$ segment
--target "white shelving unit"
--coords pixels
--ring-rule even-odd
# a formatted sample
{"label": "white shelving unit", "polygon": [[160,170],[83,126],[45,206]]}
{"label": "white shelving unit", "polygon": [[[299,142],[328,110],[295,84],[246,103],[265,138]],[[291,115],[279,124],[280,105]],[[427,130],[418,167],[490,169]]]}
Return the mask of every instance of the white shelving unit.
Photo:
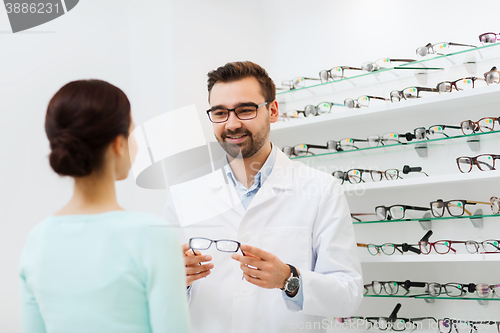
{"label": "white shelving unit", "polygon": [[[296,158],[295,160],[328,173],[338,170],[346,171],[355,168],[372,170],[401,169],[405,165],[422,167],[429,177],[419,174],[410,174],[398,180],[374,182],[366,175],[367,182],[359,184],[344,184],[343,188],[352,213],[374,213],[375,206],[400,204],[425,207],[429,207],[429,202],[440,198],[444,200],[462,199],[488,202],[491,196],[500,196],[500,160],[496,171],[483,172],[474,167],[471,173],[461,174],[455,161],[458,156],[474,156],[484,153],[500,154],[500,132],[442,140],[414,142],[386,147],[365,149],[361,142],[359,150],[337,153],[315,150],[315,156]],[[307,144],[325,145],[327,141],[348,138],[366,139],[370,135],[390,133],[404,134],[418,127],[429,127],[433,125],[459,125],[464,119],[476,121],[483,117],[500,116],[500,84],[442,94],[422,92],[419,99],[396,102],[372,101],[370,107],[351,110],[334,106],[330,114],[306,118],[281,121],[271,126],[271,141],[279,147]],[[308,104],[316,105],[324,101],[343,103],[344,99],[367,95],[389,98],[389,92],[413,86],[436,87],[437,83],[472,76],[481,77],[494,66],[500,67],[500,43],[450,55],[433,58],[405,65],[409,67],[443,68],[441,70],[409,69],[390,69],[278,94],[278,101],[282,112],[294,109],[301,110]],[[500,254],[470,254],[466,253],[418,255],[412,253],[370,256],[365,248],[358,248],[365,281],[425,281],[500,284]],[[481,320],[500,320],[500,302],[466,302],[454,299],[431,303],[409,298],[387,298],[365,297],[355,316],[376,316],[373,309],[383,310],[388,316],[397,303],[402,303],[405,314],[412,313],[410,317],[431,316],[438,318],[461,318]],[[471,240],[500,239],[500,217],[486,217],[476,226],[468,218],[434,220],[429,225],[433,231],[430,241],[445,239],[454,240]],[[390,242],[416,244],[426,232],[417,220],[354,224],[357,242],[379,244]],[[471,207],[474,213],[479,207],[486,216],[492,213],[489,206]],[[423,212],[409,212],[407,218],[422,218]],[[445,130],[451,136],[462,136],[461,130]],[[415,147],[425,146],[426,154],[417,153]],[[469,138],[480,142],[468,144]]]}

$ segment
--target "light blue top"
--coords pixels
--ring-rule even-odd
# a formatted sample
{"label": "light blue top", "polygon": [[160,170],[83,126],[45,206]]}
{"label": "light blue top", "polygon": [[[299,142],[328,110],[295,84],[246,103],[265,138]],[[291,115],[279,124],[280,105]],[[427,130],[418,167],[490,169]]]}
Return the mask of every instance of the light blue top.
{"label": "light blue top", "polygon": [[[235,179],[229,163],[226,163],[224,167],[227,176],[231,181],[245,209],[245,211],[261,187],[272,171],[276,160],[277,149],[273,144],[272,150],[265,162],[254,178],[254,182],[250,188],[248,189],[236,179]],[[293,298],[287,296],[285,292],[282,293],[285,301],[295,303],[291,306],[293,310],[298,311],[303,309],[303,289],[301,276],[299,276],[299,284],[300,282],[299,290]]]}
{"label": "light blue top", "polygon": [[100,214],[80,215],[50,216],[31,230],[22,254],[20,266],[21,286],[21,309],[22,331],[28,333],[48,332],[53,333],[115,333],[189,332],[189,323],[186,292],[185,268],[180,245],[176,234],[166,227],[163,220],[148,213],[121,211],[114,211]]}

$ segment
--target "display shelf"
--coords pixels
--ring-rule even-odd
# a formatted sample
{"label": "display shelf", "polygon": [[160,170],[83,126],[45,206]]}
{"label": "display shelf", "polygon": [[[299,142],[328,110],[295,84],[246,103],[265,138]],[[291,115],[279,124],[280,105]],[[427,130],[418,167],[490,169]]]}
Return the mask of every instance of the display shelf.
{"label": "display shelf", "polygon": [[[450,65],[454,65],[458,63],[463,63],[464,59],[476,57],[483,58],[488,57],[489,53],[498,56],[496,48],[500,43],[462,50],[445,55],[431,56],[424,59],[409,63],[368,73],[364,72],[358,75],[354,75],[338,80],[311,85],[305,87],[289,90],[281,91],[277,93],[277,97],[286,97],[306,93],[312,96],[317,90],[322,89],[332,90],[337,89],[339,85],[354,86],[358,86],[362,81],[375,82],[380,81],[382,75],[383,76],[394,79],[403,76],[409,76],[414,75],[416,71],[424,71],[445,68]],[[408,68],[419,67],[415,70]],[[396,76],[393,72],[397,72]]]}
{"label": "display shelf", "polygon": [[[278,131],[290,129],[296,130],[300,127],[304,127],[314,125],[320,125],[331,126],[341,120],[352,120],[357,117],[361,117],[365,119],[381,116],[395,116],[414,112],[421,113],[424,120],[426,114],[430,114],[447,109],[472,109],[481,107],[483,112],[491,112],[496,115],[500,98],[500,84],[490,85],[491,86],[480,87],[468,90],[456,91],[449,93],[427,95],[421,98],[413,100],[405,100],[398,102],[382,102],[378,105],[352,110],[348,110],[343,107],[335,107],[331,113],[323,115],[310,117],[284,120],[271,124],[272,131]],[[434,124],[427,124],[428,127]],[[307,103],[302,106],[305,107]]]}
{"label": "display shelf", "polygon": [[426,145],[430,146],[434,143],[440,144],[451,140],[461,142],[458,140],[462,140],[465,144],[470,138],[490,138],[489,135],[496,135],[500,134],[500,130],[488,132],[483,133],[481,132],[468,135],[464,135],[452,136],[434,139],[409,141],[411,142],[393,144],[374,147],[369,147],[350,150],[336,152],[332,152],[312,155],[291,157],[291,159],[298,160],[302,160],[324,158],[328,158],[342,155],[343,158],[345,154],[360,154],[369,151],[377,150],[406,149],[408,149],[404,147],[411,147],[413,148],[417,145],[428,144]]}
{"label": "display shelf", "polygon": [[369,221],[353,222],[353,224],[365,224],[386,223],[409,222],[433,221],[447,220],[454,219],[463,219],[486,218],[500,218],[500,214],[490,214],[488,215],[480,215],[464,216],[456,217],[448,216],[436,218],[434,217],[424,217],[416,219],[410,219],[388,220],[379,220]]}
{"label": "display shelf", "polygon": [[401,295],[364,295],[364,297],[381,298],[406,298],[419,299],[440,300],[460,300],[458,301],[469,300],[480,301],[484,302],[489,301],[500,301],[500,298],[491,298],[469,297],[454,297],[438,296],[432,297],[434,296],[417,296],[405,295],[407,296]]}
{"label": "display shelf", "polygon": [[447,183],[461,181],[459,182],[499,179],[500,179],[500,170],[488,171],[473,170],[471,173],[460,173],[457,167],[455,174],[439,175],[427,177],[423,175],[416,175],[412,178],[392,180],[387,180],[385,179],[379,182],[374,182],[370,181],[363,183],[353,184],[346,182],[342,185],[345,194],[349,194],[360,193],[360,191],[373,190],[388,188],[400,188],[416,186],[423,186],[433,184],[443,185]]}
{"label": "display shelf", "polygon": [[425,263],[436,262],[440,263],[453,262],[500,262],[500,253],[486,254],[449,254],[451,253],[443,255],[436,254],[428,255],[407,254],[401,255],[397,255],[395,254],[391,256],[383,255],[372,256],[370,255],[360,255],[360,262],[368,264],[389,263],[399,263],[404,262],[419,263],[417,262]]}

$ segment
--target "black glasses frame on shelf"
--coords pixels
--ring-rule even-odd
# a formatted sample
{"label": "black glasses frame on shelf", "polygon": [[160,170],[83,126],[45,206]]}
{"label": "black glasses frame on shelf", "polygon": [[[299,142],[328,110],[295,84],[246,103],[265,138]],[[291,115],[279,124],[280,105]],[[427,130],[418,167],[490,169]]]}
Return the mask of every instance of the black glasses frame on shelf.
{"label": "black glasses frame on shelf", "polygon": [[[396,219],[394,220],[404,219],[405,217],[406,210],[427,211],[431,210],[431,208],[414,206],[404,205],[394,205],[390,206],[379,206],[375,207],[375,211],[379,220],[389,220]],[[396,210],[401,211],[402,211],[402,217],[398,218],[393,217],[395,216]]]}
{"label": "black glasses frame on shelf", "polygon": [[470,217],[472,214],[470,211],[466,209],[466,205],[471,205],[484,204],[490,206],[490,202],[473,201],[465,200],[458,200],[460,199],[455,200],[443,201],[442,199],[438,199],[438,200],[430,202],[431,212],[434,217],[443,217],[446,210],[451,216],[456,217],[463,216],[466,212]]}

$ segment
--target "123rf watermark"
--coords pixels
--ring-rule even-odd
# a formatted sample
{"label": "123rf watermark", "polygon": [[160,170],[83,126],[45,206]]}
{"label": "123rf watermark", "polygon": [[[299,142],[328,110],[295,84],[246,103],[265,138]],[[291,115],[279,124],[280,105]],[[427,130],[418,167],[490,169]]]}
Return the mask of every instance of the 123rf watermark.
{"label": "123rf watermark", "polygon": [[33,28],[53,20],[64,15],[71,10],[78,4],[79,0],[3,0],[13,33],[15,33]]}

